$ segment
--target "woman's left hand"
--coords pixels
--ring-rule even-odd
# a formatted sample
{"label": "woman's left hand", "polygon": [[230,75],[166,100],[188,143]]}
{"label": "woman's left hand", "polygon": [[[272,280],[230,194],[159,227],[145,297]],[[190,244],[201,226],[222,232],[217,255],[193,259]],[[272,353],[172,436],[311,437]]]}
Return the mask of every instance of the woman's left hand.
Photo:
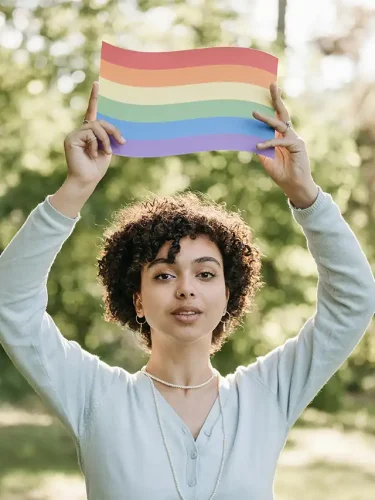
{"label": "woman's left hand", "polygon": [[258,143],[257,149],[261,150],[270,147],[275,147],[275,158],[273,159],[259,154],[260,162],[266,171],[278,186],[282,188],[287,196],[293,201],[293,196],[297,202],[305,196],[305,200],[312,199],[315,193],[316,197],[318,193],[318,188],[312,177],[309,159],[305,143],[296,133],[291,127],[287,127],[286,122],[290,120],[289,114],[281,98],[281,89],[278,88],[275,82],[270,85],[270,92],[272,100],[277,116],[276,118],[263,115],[255,111],[253,113],[253,117],[267,124],[276,130],[276,138],[264,142],[261,147]]}

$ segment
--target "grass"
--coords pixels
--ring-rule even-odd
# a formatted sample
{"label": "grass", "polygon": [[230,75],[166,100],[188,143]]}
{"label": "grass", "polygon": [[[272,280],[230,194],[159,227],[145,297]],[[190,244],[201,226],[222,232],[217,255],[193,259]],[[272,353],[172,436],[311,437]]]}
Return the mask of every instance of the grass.
{"label": "grass", "polygon": [[[375,396],[363,398],[346,397],[344,410],[336,415],[331,415],[309,408],[305,411],[291,431],[285,447],[281,454],[276,474],[274,488],[276,500],[318,500],[332,498],[342,500],[375,500]],[[32,406],[28,405],[26,409],[3,405],[0,409],[0,500],[86,500],[84,481],[78,466],[75,447],[70,437],[57,419],[45,413],[36,398]]]}

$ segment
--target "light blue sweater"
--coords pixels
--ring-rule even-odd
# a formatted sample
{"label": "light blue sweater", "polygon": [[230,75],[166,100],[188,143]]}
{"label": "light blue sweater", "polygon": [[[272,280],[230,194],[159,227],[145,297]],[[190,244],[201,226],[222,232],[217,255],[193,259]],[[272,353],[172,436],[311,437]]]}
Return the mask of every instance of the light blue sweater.
{"label": "light blue sweater", "polygon": [[[140,371],[133,374],[119,367],[112,367],[80,347],[78,343],[65,339],[47,311],[47,280],[50,269],[65,240],[70,236],[81,215],[74,219],[62,215],[50,204],[48,195],[32,212],[0,257],[0,340],[9,357],[46,404],[66,427],[75,442],[80,467],[85,477],[88,499],[93,500],[178,500],[178,496],[157,418],[150,379]],[[330,195],[319,188],[319,194],[313,205],[306,209],[295,209],[287,199],[293,217],[301,226],[318,269],[317,305],[315,314],[306,321],[297,335],[247,366],[239,366],[234,373],[221,377],[220,388],[224,410],[228,446],[224,470],[215,500],[273,500],[273,482],[278,459],[291,428],[306,407],[352,352],[364,334],[375,311],[375,282],[370,266],[356,238]],[[186,499],[209,500],[220,468],[222,448],[222,427],[217,398],[196,440],[178,415],[156,389],[163,423],[180,486]]]}

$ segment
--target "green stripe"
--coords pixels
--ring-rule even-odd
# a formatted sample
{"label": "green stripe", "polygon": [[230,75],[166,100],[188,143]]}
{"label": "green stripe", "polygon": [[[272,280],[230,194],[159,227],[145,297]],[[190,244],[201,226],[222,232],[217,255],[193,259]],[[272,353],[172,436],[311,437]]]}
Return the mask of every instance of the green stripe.
{"label": "green stripe", "polygon": [[195,118],[227,116],[234,117],[252,118],[252,112],[257,111],[264,115],[274,117],[276,112],[273,108],[260,104],[248,101],[230,100],[218,100],[172,104],[156,105],[136,105],[117,102],[102,96],[98,96],[98,112],[113,118],[121,120],[125,117],[126,121],[139,122],[154,122],[177,121],[183,119],[191,119]]}

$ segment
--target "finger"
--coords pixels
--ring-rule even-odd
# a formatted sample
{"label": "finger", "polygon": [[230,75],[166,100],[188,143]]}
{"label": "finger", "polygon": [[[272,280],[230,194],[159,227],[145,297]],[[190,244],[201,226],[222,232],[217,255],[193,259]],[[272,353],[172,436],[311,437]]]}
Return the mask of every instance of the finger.
{"label": "finger", "polygon": [[252,113],[255,118],[267,124],[282,134],[283,134],[288,130],[289,133],[289,131],[286,125],[285,122],[278,118],[267,116],[261,114],[256,111]]}
{"label": "finger", "polygon": [[96,120],[97,114],[97,107],[99,88],[99,83],[96,81],[94,81],[91,91],[89,102],[85,117],[86,120],[92,121]]}
{"label": "finger", "polygon": [[280,120],[285,122],[289,120],[290,120],[289,114],[285,105],[281,97],[282,89],[278,87],[276,83],[272,83],[270,86],[270,90],[272,98],[273,105],[280,119]]}
{"label": "finger", "polygon": [[112,151],[109,137],[105,129],[99,121],[95,121],[93,122],[89,122],[91,123],[86,125],[86,126],[91,128],[93,131],[97,139],[98,139],[102,142],[104,151],[107,154],[112,154]]}
{"label": "finger", "polygon": [[94,158],[98,156],[98,144],[97,139],[93,131],[90,129],[88,132],[87,142],[89,146],[88,148],[90,153],[90,155],[93,159]]}
{"label": "finger", "polygon": [[288,137],[286,136],[282,138],[277,138],[266,141],[265,142],[256,144],[257,149],[265,149],[271,147],[275,147],[279,146],[288,148],[290,151],[292,148],[292,152],[296,152],[300,150],[299,145],[294,137]]}
{"label": "finger", "polygon": [[120,144],[124,144],[126,141],[121,134],[120,130],[112,124],[104,120],[98,120],[101,126],[105,129],[107,133],[113,136]]}

